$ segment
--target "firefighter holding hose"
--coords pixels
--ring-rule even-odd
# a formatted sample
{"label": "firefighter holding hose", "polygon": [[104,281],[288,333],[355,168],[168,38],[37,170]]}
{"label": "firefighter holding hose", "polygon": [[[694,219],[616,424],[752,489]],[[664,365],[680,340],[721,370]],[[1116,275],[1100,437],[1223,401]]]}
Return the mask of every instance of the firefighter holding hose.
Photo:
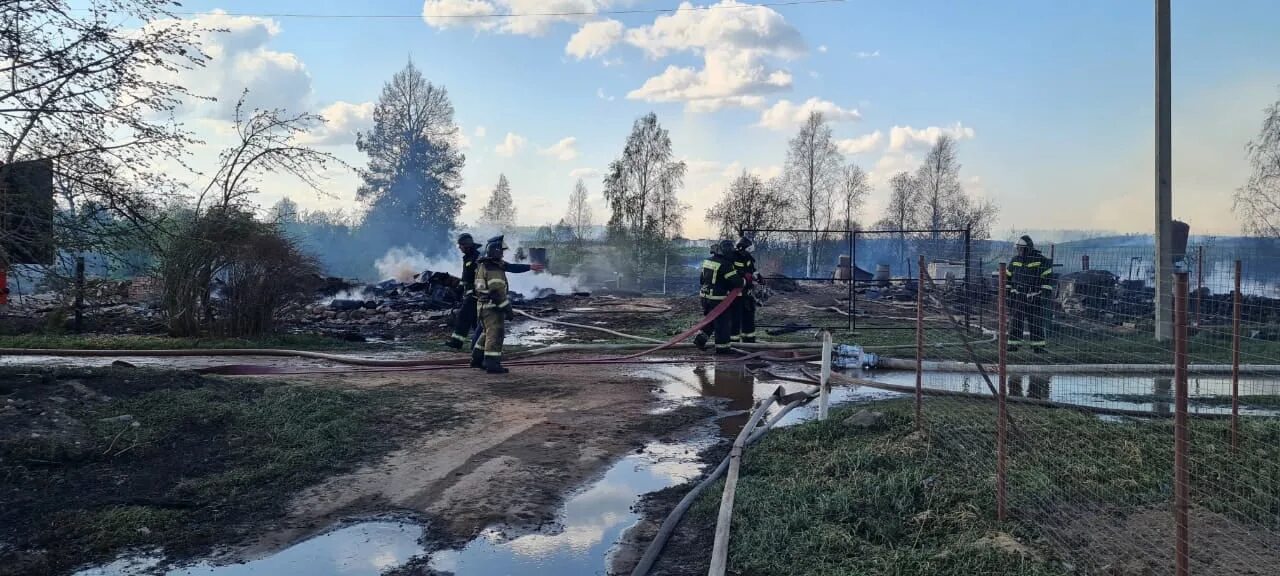
{"label": "firefighter holding hose", "polygon": [[1047,344],[1045,326],[1049,310],[1052,306],[1051,299],[1054,290],[1052,261],[1037,250],[1030,236],[1024,234],[1016,244],[1017,254],[1010,262],[1006,273],[1008,278],[1007,297],[1010,312],[1008,324],[1008,351],[1017,351],[1023,340],[1024,325],[1029,333],[1029,344],[1034,352],[1043,353]]}
{"label": "firefighter holding hose", "polygon": [[738,274],[742,276],[744,284],[740,297],[736,299],[731,308],[732,315],[731,322],[731,340],[735,342],[752,343],[756,342],[755,320],[757,303],[752,292],[756,282],[756,262],[754,256],[749,252],[754,243],[750,238],[743,236],[738,240],[734,254],[734,264]]}
{"label": "firefighter holding hose", "polygon": [[515,317],[509,297],[509,286],[506,273],[522,273],[531,270],[539,273],[544,268],[539,264],[509,264],[502,259],[507,246],[503,235],[488,239],[483,253],[475,265],[474,289],[478,314],[482,330],[472,351],[471,367],[480,368],[491,374],[504,374],[510,371],[502,366],[502,350],[505,333],[505,322]]}
{"label": "firefighter holding hose", "polygon": [[463,298],[455,318],[454,332],[444,344],[455,349],[462,349],[467,342],[474,328],[478,314],[475,290],[475,281],[477,261],[480,255],[479,246],[474,240],[470,233],[462,233],[457,240],[457,245],[462,255],[462,265],[461,282],[464,292]]}
{"label": "firefighter holding hose", "polygon": [[[711,257],[703,261],[701,268],[700,291],[703,310],[705,316],[724,301],[730,291],[744,286],[744,279],[735,266],[735,246],[732,240],[723,240],[712,246]],[[715,354],[731,354],[732,309],[721,314],[714,319],[713,323],[703,327],[702,332],[695,337],[695,343],[699,349],[705,349],[710,335],[715,332]]]}

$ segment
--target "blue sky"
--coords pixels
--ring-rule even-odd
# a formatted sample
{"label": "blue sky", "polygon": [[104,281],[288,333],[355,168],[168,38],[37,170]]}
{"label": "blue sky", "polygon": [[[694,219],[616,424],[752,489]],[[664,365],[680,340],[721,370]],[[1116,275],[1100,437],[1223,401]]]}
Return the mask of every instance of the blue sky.
{"label": "blue sky", "polygon": [[[382,0],[360,4],[292,0],[187,2],[182,10],[252,15],[194,16],[231,30],[207,39],[216,61],[188,80],[195,90],[232,100],[247,85],[265,103],[325,113],[331,124],[315,141],[357,166],[365,162],[352,145],[352,131],[366,127],[370,107],[385,81],[411,57],[431,81],[449,88],[468,147],[463,221],[472,221],[501,171],[510,178],[522,225],[558,220],[577,176],[585,177],[603,219],[599,174],[620,151],[633,119],[652,110],[671,133],[676,153],[691,165],[682,199],[691,205],[685,231],[695,237],[709,233],[702,216],[735,174],[745,169],[768,175],[779,173],[796,120],[812,107],[830,112],[847,158],[871,172],[877,187],[861,220],[877,220],[891,173],[913,167],[939,132],[957,135],[967,190],[996,200],[1002,208],[997,237],[1022,228],[1089,228],[1128,232],[1150,230],[1153,189],[1153,2],[1143,0],[859,1],[772,7],[728,7],[734,0],[692,2],[720,8],[664,14],[607,14],[617,10],[678,7],[674,0]],[[1248,177],[1243,147],[1257,130],[1264,106],[1280,97],[1280,2],[1174,0],[1174,212],[1200,233],[1238,233],[1229,195]],[[288,194],[305,207],[356,209],[354,174],[334,169],[322,197],[289,180],[268,179],[263,204]],[[188,112],[210,143],[196,154],[209,159],[223,141],[226,107],[202,105]],[[460,14],[554,12],[592,12],[592,17],[448,18]],[[296,18],[284,14],[403,14],[406,18]]]}

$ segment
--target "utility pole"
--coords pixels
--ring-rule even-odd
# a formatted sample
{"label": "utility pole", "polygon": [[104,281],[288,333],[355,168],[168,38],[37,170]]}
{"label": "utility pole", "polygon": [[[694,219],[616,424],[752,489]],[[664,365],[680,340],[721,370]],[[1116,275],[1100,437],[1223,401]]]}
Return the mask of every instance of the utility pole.
{"label": "utility pole", "polygon": [[1159,341],[1169,340],[1173,331],[1172,275],[1174,271],[1172,241],[1171,172],[1172,168],[1171,143],[1171,67],[1170,0],[1155,0],[1156,16],[1156,81],[1155,86],[1156,112],[1155,127],[1156,131],[1155,226],[1154,234],[1156,248],[1155,271],[1155,339]]}

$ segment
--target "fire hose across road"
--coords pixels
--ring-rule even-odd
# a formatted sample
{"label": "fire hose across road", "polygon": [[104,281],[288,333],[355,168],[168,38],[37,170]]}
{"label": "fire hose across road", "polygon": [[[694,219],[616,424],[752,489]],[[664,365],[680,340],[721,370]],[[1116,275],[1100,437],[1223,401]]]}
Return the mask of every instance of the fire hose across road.
{"label": "fire hose across road", "polygon": [[[306,358],[334,362],[345,366],[328,368],[293,368],[254,364],[232,364],[196,369],[199,373],[229,375],[313,374],[364,373],[464,369],[469,367],[469,359],[425,360],[396,360],[374,359],[300,350],[266,349],[123,350],[12,349],[0,349],[0,355],[78,357],[172,357],[217,356],[238,357],[253,356]],[[725,313],[740,294],[740,289],[733,289],[725,299],[693,326],[665,342],[618,333],[631,339],[655,342],[655,346],[627,355],[608,357],[593,357],[552,360],[522,359],[518,356],[505,364],[512,367],[572,364],[593,365],[664,363],[671,360],[642,359],[643,357],[671,348],[687,340]],[[746,353],[731,360],[737,362],[755,360],[778,362],[802,362],[816,359],[817,355],[801,355],[793,351],[777,357],[760,351]],[[523,314],[532,319],[543,320],[527,314]]]}

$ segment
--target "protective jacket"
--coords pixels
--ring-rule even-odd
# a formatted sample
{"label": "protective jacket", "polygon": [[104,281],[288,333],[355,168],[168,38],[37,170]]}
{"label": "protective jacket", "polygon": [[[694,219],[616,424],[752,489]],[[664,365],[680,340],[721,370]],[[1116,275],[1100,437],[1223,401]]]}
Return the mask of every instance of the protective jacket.
{"label": "protective jacket", "polygon": [[735,253],[735,268],[742,277],[744,282],[744,292],[748,292],[755,286],[756,262],[754,257],[748,250],[737,250]]}
{"label": "protective jacket", "polygon": [[745,284],[742,274],[738,272],[734,261],[718,254],[710,257],[702,262],[700,282],[701,286],[700,294],[703,298],[711,300],[723,300],[732,289],[741,287]]}
{"label": "protective jacket", "polygon": [[1028,295],[1039,294],[1047,297],[1052,295],[1054,289],[1053,268],[1052,261],[1037,250],[1031,250],[1030,254],[1025,256],[1019,255],[1014,257],[1007,268],[1008,282],[1008,291],[1013,294]]}

